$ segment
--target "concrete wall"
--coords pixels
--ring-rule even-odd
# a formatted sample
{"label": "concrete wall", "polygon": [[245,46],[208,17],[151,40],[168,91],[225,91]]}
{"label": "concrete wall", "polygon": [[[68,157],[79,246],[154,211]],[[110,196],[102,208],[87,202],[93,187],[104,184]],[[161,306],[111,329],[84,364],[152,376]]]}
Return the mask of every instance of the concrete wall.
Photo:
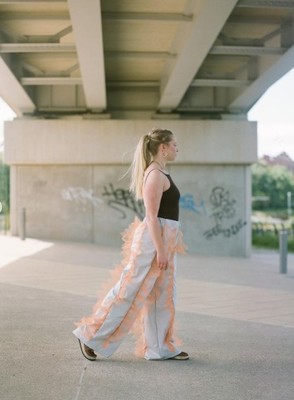
{"label": "concrete wall", "polygon": [[128,167],[132,157],[134,148],[140,136],[155,126],[167,127],[176,134],[180,151],[178,160],[169,166],[171,173],[181,192],[181,219],[183,232],[190,251],[208,254],[243,256],[250,255],[250,237],[251,186],[249,165],[256,160],[256,124],[243,121],[161,121],[159,125],[153,121],[68,121],[16,120],[5,124],[5,161],[11,165],[11,226],[13,234],[17,234],[19,229],[19,215],[22,208],[27,210],[27,236],[49,239],[85,241],[108,245],[120,245],[120,232],[137,216],[144,216],[144,209],[128,193],[128,178],[121,179]]}

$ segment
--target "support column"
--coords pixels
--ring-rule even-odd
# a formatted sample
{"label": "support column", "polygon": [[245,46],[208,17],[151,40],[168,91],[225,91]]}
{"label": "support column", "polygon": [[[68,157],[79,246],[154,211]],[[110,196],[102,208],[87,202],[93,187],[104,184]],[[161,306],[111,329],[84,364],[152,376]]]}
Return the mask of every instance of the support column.
{"label": "support column", "polygon": [[[116,246],[121,244],[121,233],[135,217],[144,217],[143,205],[136,203],[128,191],[128,179],[121,179],[129,167],[135,147],[140,137],[154,127],[154,120],[81,120],[14,120],[5,124],[5,162],[11,165],[11,226],[13,235],[18,233],[17,218],[20,208],[26,208],[27,236],[55,240],[74,240]],[[185,238],[190,252],[237,256],[249,256],[251,247],[251,191],[250,164],[256,161],[257,155],[256,124],[248,121],[192,121],[167,120],[158,122],[158,127],[170,129],[175,135],[180,149],[177,161],[169,166],[172,175],[181,192],[180,216]]]}

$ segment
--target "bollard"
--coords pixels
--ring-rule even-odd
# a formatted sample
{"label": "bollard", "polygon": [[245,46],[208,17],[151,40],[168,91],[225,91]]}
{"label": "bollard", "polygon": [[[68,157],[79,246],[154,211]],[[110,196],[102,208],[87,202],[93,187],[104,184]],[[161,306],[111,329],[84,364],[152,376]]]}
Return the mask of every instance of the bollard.
{"label": "bollard", "polygon": [[287,250],[288,232],[285,230],[281,230],[279,233],[279,241],[280,261],[280,273],[285,274],[287,273]]}
{"label": "bollard", "polygon": [[20,224],[19,235],[21,240],[25,240],[26,238],[26,209],[24,208],[23,207],[20,211]]}

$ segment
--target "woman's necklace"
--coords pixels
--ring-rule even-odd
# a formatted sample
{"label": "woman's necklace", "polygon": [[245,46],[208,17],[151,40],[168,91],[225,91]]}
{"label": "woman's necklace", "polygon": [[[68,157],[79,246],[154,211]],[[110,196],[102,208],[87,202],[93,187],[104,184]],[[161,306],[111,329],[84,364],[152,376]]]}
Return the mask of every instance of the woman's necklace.
{"label": "woman's necklace", "polygon": [[153,160],[153,164],[154,163],[158,164],[161,170],[164,171],[165,171],[165,167],[164,167],[157,161]]}
{"label": "woman's necklace", "polygon": [[160,169],[164,170],[163,169],[165,168],[157,161],[153,160],[153,163],[155,163],[159,165]]}

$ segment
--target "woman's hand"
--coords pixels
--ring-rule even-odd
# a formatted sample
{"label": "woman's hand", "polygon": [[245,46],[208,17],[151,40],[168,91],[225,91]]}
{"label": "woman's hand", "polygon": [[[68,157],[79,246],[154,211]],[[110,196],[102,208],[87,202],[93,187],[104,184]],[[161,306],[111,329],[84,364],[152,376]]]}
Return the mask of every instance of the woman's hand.
{"label": "woman's hand", "polygon": [[163,249],[162,251],[158,251],[156,256],[157,264],[160,270],[166,270],[168,267],[168,258],[165,251]]}

